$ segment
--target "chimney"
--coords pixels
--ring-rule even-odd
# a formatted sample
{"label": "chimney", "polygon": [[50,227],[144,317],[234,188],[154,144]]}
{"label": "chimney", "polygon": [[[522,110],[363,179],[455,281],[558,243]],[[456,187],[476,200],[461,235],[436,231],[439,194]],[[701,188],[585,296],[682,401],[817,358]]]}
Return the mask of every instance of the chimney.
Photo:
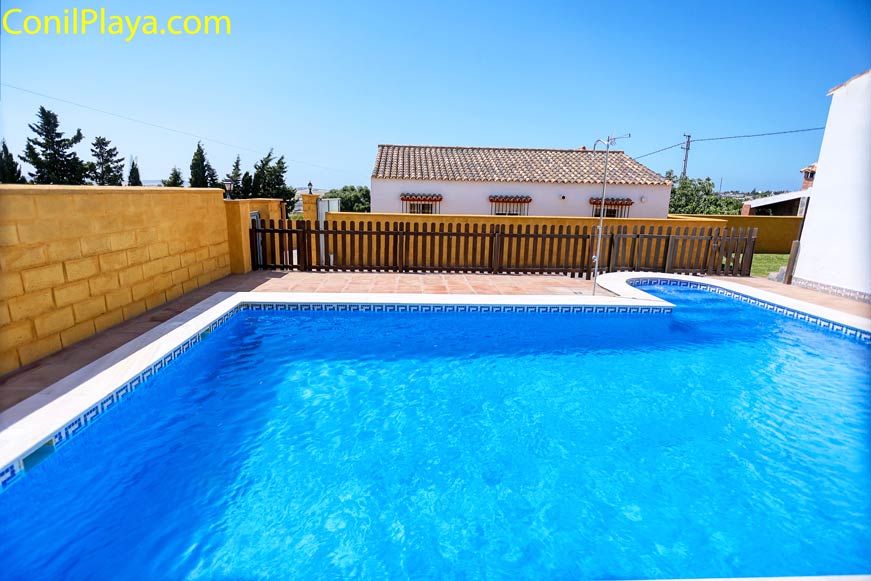
{"label": "chimney", "polygon": [[800,170],[803,175],[802,190],[806,190],[812,187],[815,178],[816,168],[816,162]]}

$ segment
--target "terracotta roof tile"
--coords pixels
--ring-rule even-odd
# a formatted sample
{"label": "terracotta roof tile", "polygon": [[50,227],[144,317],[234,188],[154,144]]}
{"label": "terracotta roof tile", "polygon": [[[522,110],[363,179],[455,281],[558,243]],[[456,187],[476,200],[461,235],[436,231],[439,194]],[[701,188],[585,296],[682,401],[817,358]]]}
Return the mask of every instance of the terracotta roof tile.
{"label": "terracotta roof tile", "polygon": [[[379,145],[372,178],[417,180],[578,184],[590,184],[601,183],[604,166],[605,151],[586,150],[428,146],[412,145]],[[628,185],[671,185],[669,180],[628,156],[623,151],[611,150],[609,158],[608,183]]]}

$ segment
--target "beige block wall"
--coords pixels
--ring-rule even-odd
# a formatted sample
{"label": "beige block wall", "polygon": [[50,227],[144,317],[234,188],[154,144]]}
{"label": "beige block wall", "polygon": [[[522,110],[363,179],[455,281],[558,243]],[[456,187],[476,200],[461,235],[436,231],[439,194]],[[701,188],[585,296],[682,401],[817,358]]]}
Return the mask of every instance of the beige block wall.
{"label": "beige block wall", "polygon": [[227,221],[222,190],[181,188],[0,185],[0,373],[11,371],[224,276],[231,272]]}
{"label": "beige block wall", "polygon": [[719,215],[670,215],[671,218],[679,219],[694,220],[701,218],[707,218],[725,221],[724,226],[731,228],[758,228],[757,240],[755,248],[755,253],[789,254],[793,240],[798,240],[801,233],[801,229],[804,218],[800,216],[771,216]]}
{"label": "beige block wall", "polygon": [[252,270],[249,232],[251,224],[250,214],[255,211],[259,211],[261,219],[278,221],[283,218],[281,212],[281,199],[243,199],[225,201],[228,236],[230,251],[230,262],[231,272],[241,274]]}

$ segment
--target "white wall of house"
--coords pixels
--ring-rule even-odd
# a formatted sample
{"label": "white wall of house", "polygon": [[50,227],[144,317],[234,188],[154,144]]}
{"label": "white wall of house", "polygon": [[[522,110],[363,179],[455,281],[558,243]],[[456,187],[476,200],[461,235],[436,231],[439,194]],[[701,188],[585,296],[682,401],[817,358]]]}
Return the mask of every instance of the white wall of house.
{"label": "white wall of house", "polygon": [[[544,216],[592,216],[592,208],[589,202],[590,197],[601,197],[601,185],[589,184],[574,184],[570,185],[533,183],[469,182],[445,181],[425,181],[371,178],[371,203],[373,212],[401,213],[402,209],[401,193],[440,194],[444,197],[440,207],[440,214],[466,214],[491,215],[490,195],[530,195],[533,199],[528,209],[529,215]],[[609,185],[606,194],[608,198],[631,198],[634,203],[629,209],[628,218],[667,218],[670,187],[666,185],[658,186],[636,185]]]}
{"label": "white wall of house", "polygon": [[871,293],[871,72],[852,80],[834,91],[822,143],[813,190],[813,200],[809,206],[801,238],[801,248],[794,276],[799,280],[865,293]]}

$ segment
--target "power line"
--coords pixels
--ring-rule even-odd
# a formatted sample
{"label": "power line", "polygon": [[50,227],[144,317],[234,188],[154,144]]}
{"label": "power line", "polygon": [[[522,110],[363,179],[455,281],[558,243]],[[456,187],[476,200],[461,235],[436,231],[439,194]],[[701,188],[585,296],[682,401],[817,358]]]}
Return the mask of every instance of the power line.
{"label": "power line", "polygon": [[792,130],[755,134],[739,135],[722,137],[706,138],[691,140],[696,142],[707,141],[725,140],[732,139],[751,138],[776,135],[788,134],[824,130],[826,127],[818,127],[816,128],[812,128]]}
{"label": "power line", "polygon": [[655,151],[633,158],[633,159],[637,160],[658,153],[671,149],[684,145],[685,141],[682,141],[677,143]]}
{"label": "power line", "polygon": [[753,134],[739,135],[718,137],[694,139],[689,138],[685,141],[680,142],[634,158],[636,160],[681,146],[688,147],[690,143],[698,142],[724,140],[750,138],[779,135],[824,130],[826,127],[817,127],[815,128],[810,128],[782,131]]}
{"label": "power line", "polygon": [[[182,135],[193,137],[205,142],[209,142],[227,147],[260,155],[265,155],[264,151],[230,143],[174,128],[161,125],[83,104],[2,82],[0,85],[9,88],[71,105],[121,119]],[[330,167],[294,159],[284,158],[289,162],[340,172],[350,172],[350,170]]]}

